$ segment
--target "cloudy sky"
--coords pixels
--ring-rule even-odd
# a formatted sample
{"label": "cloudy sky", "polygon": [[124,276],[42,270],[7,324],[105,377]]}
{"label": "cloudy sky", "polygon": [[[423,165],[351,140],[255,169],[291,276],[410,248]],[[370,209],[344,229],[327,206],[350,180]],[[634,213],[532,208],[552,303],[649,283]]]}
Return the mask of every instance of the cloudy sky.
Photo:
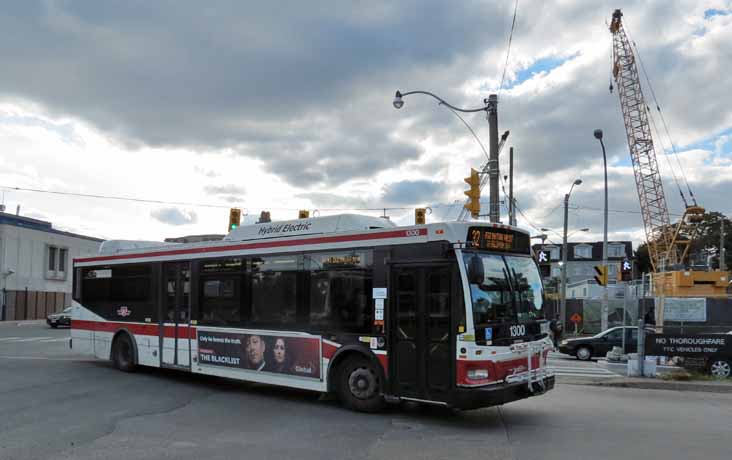
{"label": "cloudy sky", "polygon": [[[562,198],[575,178],[585,181],[572,194],[569,229],[591,228],[571,239],[600,239],[602,230],[602,155],[592,130],[602,127],[609,156],[610,238],[643,240],[642,224],[617,93],[609,94],[611,38],[606,25],[614,8],[623,8],[625,27],[636,42],[672,136],[657,136],[656,144],[671,214],[683,209],[672,174],[684,174],[701,206],[732,215],[732,0],[568,1],[520,0],[505,81],[501,84],[515,1],[285,2],[197,2],[163,1],[92,2],[50,1],[7,2],[0,13],[0,60],[0,193],[8,211],[53,222],[54,227],[105,238],[154,239],[200,233],[224,233],[230,206],[242,207],[251,223],[262,210],[270,210],[274,220],[295,218],[299,209],[319,210],[322,215],[344,212],[387,213],[396,223],[411,223],[414,207],[431,206],[430,222],[456,218],[463,199],[463,177],[486,161],[481,148],[458,118],[426,96],[410,96],[398,112],[391,104],[395,90],[428,90],[465,109],[479,107],[490,93],[499,93],[499,130],[511,130],[508,144],[516,150],[516,187],[520,225],[533,230],[549,226],[556,241],[562,225]],[[484,114],[464,117],[487,147],[489,139]],[[27,189],[150,200],[154,203],[32,192]],[[501,159],[502,175],[508,171],[506,149]],[[665,155],[673,140],[678,154]]]}

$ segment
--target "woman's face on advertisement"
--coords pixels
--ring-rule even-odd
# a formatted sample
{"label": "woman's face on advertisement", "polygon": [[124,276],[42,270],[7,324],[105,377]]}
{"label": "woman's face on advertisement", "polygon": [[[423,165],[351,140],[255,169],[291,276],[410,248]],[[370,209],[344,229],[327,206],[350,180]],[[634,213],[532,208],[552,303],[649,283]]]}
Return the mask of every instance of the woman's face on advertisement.
{"label": "woman's face on advertisement", "polygon": [[274,358],[277,363],[283,363],[285,360],[286,352],[284,339],[278,338],[275,343],[273,351],[274,353]]}

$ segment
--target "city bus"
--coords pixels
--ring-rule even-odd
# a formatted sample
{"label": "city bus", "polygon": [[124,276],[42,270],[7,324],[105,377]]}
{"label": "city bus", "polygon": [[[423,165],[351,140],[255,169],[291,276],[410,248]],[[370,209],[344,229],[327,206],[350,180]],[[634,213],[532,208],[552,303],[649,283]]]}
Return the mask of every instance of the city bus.
{"label": "city bus", "polygon": [[74,260],[71,346],[74,351],[107,360],[122,371],[148,366],[336,394],[347,408],[373,413],[388,403],[411,401],[468,409],[497,405],[545,393],[554,386],[554,377],[545,366],[550,343],[544,311],[542,282],[530,251],[530,235],[519,228],[483,222],[450,222],[400,227],[384,218],[348,214],[242,226],[231,231],[223,240],[181,244],[123,241],[103,242],[98,255]]}

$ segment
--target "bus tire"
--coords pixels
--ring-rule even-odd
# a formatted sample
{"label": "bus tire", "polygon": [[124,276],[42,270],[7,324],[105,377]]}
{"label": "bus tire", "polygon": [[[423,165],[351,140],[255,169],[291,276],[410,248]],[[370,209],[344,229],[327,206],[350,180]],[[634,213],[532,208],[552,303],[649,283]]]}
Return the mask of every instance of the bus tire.
{"label": "bus tire", "polygon": [[135,355],[134,348],[129,335],[126,333],[121,333],[114,339],[112,347],[112,360],[115,367],[120,370],[126,372],[133,372],[135,369]]}
{"label": "bus tire", "polygon": [[383,395],[382,380],[378,371],[372,363],[364,357],[354,356],[346,359],[338,369],[337,392],[340,401],[348,408],[356,411],[373,413],[382,410],[386,404]]}

